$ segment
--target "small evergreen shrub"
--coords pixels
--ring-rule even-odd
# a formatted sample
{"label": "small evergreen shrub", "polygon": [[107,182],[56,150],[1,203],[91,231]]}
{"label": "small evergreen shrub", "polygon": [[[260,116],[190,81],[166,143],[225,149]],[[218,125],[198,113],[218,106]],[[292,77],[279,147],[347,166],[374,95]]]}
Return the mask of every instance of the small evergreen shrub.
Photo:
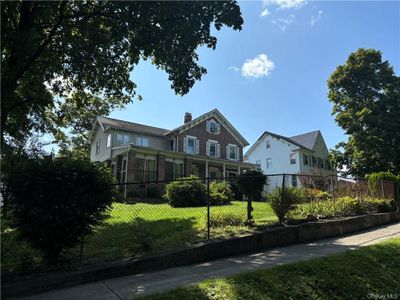
{"label": "small evergreen shrub", "polygon": [[[282,187],[275,187],[273,191],[268,196],[271,207],[281,223],[283,223],[289,211],[294,209],[296,204],[300,203],[303,198],[303,194],[299,188],[293,187],[285,187],[282,189]],[[283,203],[282,200],[282,192],[283,190]]]}
{"label": "small evergreen shrub", "polygon": [[210,183],[210,201],[211,205],[218,205],[229,204],[234,200],[234,196],[229,184],[230,183],[224,182],[215,182],[215,181]]}
{"label": "small evergreen shrub", "polygon": [[202,183],[198,177],[192,175],[192,176],[184,178],[179,179],[175,181],[171,182],[166,185],[165,190],[164,198],[168,201],[171,206],[176,207],[189,207],[202,206],[207,204],[207,190],[206,185]]}

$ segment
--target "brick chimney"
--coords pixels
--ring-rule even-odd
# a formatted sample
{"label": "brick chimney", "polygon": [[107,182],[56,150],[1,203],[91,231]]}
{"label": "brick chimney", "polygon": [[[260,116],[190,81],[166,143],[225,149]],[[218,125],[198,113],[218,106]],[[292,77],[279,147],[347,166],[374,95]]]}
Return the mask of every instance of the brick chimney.
{"label": "brick chimney", "polygon": [[184,122],[185,124],[191,121],[192,121],[192,114],[188,112],[186,112],[184,116]]}

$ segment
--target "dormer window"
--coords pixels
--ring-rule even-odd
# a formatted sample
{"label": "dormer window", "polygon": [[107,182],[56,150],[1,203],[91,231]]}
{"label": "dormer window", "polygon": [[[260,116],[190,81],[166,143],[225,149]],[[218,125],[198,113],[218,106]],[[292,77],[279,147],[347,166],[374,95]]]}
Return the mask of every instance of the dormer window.
{"label": "dormer window", "polygon": [[220,132],[220,124],[218,123],[213,119],[212,120],[208,120],[206,123],[206,128],[207,132],[209,132],[215,134],[219,134]]}

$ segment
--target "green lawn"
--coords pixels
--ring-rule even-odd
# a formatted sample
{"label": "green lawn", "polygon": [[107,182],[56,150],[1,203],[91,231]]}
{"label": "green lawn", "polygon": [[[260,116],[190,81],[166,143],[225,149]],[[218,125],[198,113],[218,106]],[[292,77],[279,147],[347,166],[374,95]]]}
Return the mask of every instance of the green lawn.
{"label": "green lawn", "polygon": [[166,299],[247,299],[251,300],[262,299],[400,299],[400,237],[379,244],[335,255],[287,265],[275,267],[270,269],[244,273],[227,278],[207,280],[198,284],[147,297],[144,298],[149,300]]}
{"label": "green lawn", "polygon": [[[83,263],[91,263],[100,261],[140,256],[147,253],[155,253],[180,247],[189,244],[201,241],[206,239],[207,230],[206,223],[207,207],[185,208],[174,208],[162,202],[132,204],[114,203],[110,215],[104,225],[97,227],[95,232],[85,238],[83,256]],[[211,231],[211,238],[220,238],[238,235],[253,231],[257,228],[273,224],[277,220],[270,206],[266,203],[257,202],[253,203],[254,210],[253,214],[256,226],[250,227],[244,225],[247,213],[247,202],[234,201],[231,205],[227,205],[211,207],[210,214],[213,227]],[[40,253],[31,249],[28,244],[17,240],[15,230],[3,230],[2,237],[2,270],[14,271],[19,270],[43,270]],[[68,262],[73,264],[78,262],[79,254],[79,246],[64,255],[64,264]]]}

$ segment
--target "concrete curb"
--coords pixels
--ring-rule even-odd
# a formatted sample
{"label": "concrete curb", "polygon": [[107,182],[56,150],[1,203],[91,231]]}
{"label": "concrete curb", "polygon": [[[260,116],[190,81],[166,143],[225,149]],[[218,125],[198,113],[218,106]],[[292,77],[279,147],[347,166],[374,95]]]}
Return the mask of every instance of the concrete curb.
{"label": "concrete curb", "polygon": [[187,248],[154,256],[149,256],[139,259],[103,263],[91,266],[87,266],[75,271],[68,271],[52,272],[27,276],[9,277],[5,273],[2,277],[2,297],[21,296],[42,292],[53,289],[91,282],[145,272],[158,270],[170,267],[186,265],[236,255],[253,252],[263,249],[294,244],[347,234],[400,221],[400,212],[392,212],[328,220],[324,220],[285,227],[276,227],[249,235],[223,240],[197,244]]}

